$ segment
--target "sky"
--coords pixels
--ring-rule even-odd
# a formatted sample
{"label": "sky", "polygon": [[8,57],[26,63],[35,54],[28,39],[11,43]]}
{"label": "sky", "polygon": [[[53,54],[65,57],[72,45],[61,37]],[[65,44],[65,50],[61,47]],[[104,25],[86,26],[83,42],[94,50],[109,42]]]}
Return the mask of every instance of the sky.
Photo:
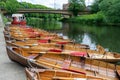
{"label": "sky", "polygon": [[[18,0],[16,1],[23,2],[28,2],[34,4],[41,4],[46,6],[49,7],[57,9],[62,9],[62,5],[68,3],[68,0]],[[87,5],[91,4],[93,1],[94,0],[87,0],[85,1]]]}

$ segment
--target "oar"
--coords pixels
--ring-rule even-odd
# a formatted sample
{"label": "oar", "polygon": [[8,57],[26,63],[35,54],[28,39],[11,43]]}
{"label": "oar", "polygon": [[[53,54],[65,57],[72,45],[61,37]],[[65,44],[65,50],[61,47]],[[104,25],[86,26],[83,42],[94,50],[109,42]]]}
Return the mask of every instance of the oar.
{"label": "oar", "polygon": [[35,43],[31,44],[29,43],[25,43],[25,46],[36,46],[40,44]]}
{"label": "oar", "polygon": [[[75,78],[71,78],[63,77],[53,77],[52,80],[75,80]],[[80,78],[79,77],[79,79],[80,79]],[[83,79],[83,78],[82,77],[82,79]]]}
{"label": "oar", "polygon": [[70,54],[70,52],[55,52],[43,51],[38,52],[40,51],[28,51],[28,53],[32,53],[41,54]]}
{"label": "oar", "polygon": [[49,63],[48,63],[41,61],[37,60],[35,61],[41,64],[46,65],[48,65],[45,67],[50,66],[54,68],[62,69],[62,67],[60,66]]}

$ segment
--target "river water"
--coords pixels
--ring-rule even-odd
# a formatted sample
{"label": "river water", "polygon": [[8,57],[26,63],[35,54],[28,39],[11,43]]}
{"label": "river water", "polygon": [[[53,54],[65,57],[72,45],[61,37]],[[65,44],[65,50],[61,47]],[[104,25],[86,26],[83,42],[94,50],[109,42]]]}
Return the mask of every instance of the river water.
{"label": "river water", "polygon": [[29,23],[29,25],[39,27],[37,28],[45,29],[45,30],[59,34],[59,35],[65,37],[63,38],[68,38],[72,40],[77,42],[78,43],[86,44],[90,46],[91,49],[96,49],[96,45],[100,44],[102,46],[108,51],[116,52],[120,52],[120,27],[110,26],[99,26],[83,25],[79,23],[64,23],[56,21],[38,21],[37,23],[33,22],[34,23]]}

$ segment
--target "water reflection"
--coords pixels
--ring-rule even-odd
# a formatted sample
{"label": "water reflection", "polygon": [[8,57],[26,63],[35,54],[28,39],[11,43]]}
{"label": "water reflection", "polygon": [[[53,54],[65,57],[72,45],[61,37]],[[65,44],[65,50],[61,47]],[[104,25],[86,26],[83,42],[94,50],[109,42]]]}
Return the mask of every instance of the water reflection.
{"label": "water reflection", "polygon": [[84,25],[77,23],[63,23],[55,21],[54,22],[50,21],[51,22],[44,21],[40,22],[42,21],[39,21],[39,24],[37,24],[33,25],[43,29],[57,33],[60,35],[64,36],[65,38],[69,37],[68,38],[79,43],[87,44],[92,48],[90,49],[95,49],[96,45],[100,44],[101,45],[107,50],[115,52],[120,52],[120,31],[119,27],[112,27],[108,26],[110,27],[102,26],[94,26]]}
{"label": "water reflection", "polygon": [[82,38],[82,42],[80,43],[84,44],[88,44],[90,47],[90,48],[94,50],[95,48],[96,50],[96,43],[94,42],[92,42],[91,38],[88,33],[84,33],[84,37]]}
{"label": "water reflection", "polygon": [[[69,32],[71,35],[69,35],[70,39],[72,35],[72,37],[73,39],[77,39],[75,40],[80,43],[84,43],[90,45],[91,48],[95,48],[95,46],[99,44],[103,46],[105,48],[107,49],[105,50],[120,52],[120,38],[119,36],[120,32],[119,27],[112,27],[108,26],[110,27],[102,26],[93,26],[83,25],[76,23],[68,23],[70,24],[69,27],[72,27],[68,30],[71,32]],[[72,33],[74,34],[73,36]]]}

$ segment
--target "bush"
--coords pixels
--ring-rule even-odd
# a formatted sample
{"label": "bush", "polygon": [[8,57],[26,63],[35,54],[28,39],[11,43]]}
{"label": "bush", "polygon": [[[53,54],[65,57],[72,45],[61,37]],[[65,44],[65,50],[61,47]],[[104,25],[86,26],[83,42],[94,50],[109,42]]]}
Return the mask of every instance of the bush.
{"label": "bush", "polygon": [[81,15],[81,16],[68,19],[65,20],[67,21],[74,22],[78,22],[84,24],[96,24],[97,25],[105,23],[106,21],[104,14],[101,12],[99,12],[95,14],[85,15]]}

